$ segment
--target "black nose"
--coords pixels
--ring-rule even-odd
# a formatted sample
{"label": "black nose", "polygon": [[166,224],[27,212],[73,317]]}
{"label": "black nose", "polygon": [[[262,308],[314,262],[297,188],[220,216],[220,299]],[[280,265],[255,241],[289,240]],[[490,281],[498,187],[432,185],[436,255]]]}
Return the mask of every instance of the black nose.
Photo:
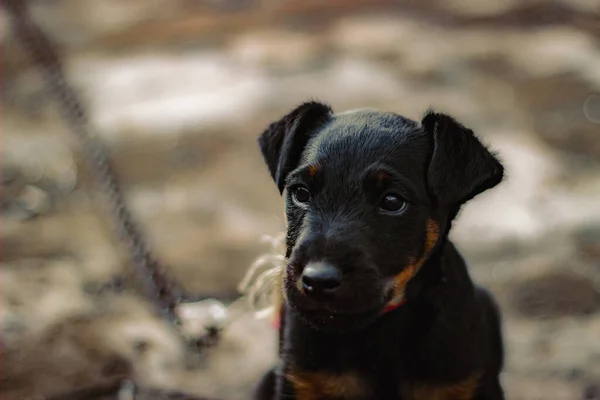
{"label": "black nose", "polygon": [[341,286],[343,276],[339,269],[327,263],[320,262],[318,263],[309,263],[305,268],[302,274],[302,285],[305,292],[308,295],[316,298],[330,296]]}

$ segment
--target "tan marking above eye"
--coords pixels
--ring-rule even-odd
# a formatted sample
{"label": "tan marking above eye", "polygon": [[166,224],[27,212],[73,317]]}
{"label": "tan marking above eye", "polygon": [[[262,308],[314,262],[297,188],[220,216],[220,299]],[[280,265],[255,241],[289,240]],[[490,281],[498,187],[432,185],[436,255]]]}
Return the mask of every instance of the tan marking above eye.
{"label": "tan marking above eye", "polygon": [[308,169],[308,174],[310,178],[314,177],[318,172],[320,168],[318,165],[314,164],[312,165],[310,165]]}
{"label": "tan marking above eye", "polygon": [[379,170],[374,173],[374,178],[378,181],[382,181],[390,178],[391,177],[389,173],[389,172],[383,170]]}

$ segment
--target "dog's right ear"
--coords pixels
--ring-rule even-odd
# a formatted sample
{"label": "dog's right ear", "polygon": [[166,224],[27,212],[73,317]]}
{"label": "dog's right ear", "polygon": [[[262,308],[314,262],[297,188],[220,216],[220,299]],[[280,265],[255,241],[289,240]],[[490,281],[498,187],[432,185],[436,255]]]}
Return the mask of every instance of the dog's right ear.
{"label": "dog's right ear", "polygon": [[329,106],[318,102],[305,102],[278,121],[271,123],[267,129],[260,135],[258,141],[262,155],[281,194],[284,190],[286,176],[299,164],[301,155],[309,140],[316,132],[322,126],[331,118],[332,110]]}

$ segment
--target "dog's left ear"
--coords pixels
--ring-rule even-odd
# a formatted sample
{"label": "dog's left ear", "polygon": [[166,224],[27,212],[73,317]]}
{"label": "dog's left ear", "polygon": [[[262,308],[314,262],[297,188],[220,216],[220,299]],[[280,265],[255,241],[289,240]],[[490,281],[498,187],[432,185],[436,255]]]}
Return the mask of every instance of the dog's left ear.
{"label": "dog's left ear", "polygon": [[261,152],[273,179],[282,194],[284,189],[286,176],[299,164],[301,155],[309,140],[330,118],[333,110],[327,105],[315,101],[303,103],[278,121],[271,123],[267,129],[260,135],[258,141]]}
{"label": "dog's left ear", "polygon": [[422,128],[433,137],[433,151],[428,172],[428,183],[430,191],[439,206],[457,209],[463,204],[482,192],[499,184],[503,178],[504,172],[503,166],[489,150],[478,140],[473,131],[467,128],[448,115],[436,113],[430,110],[426,114],[422,121]]}

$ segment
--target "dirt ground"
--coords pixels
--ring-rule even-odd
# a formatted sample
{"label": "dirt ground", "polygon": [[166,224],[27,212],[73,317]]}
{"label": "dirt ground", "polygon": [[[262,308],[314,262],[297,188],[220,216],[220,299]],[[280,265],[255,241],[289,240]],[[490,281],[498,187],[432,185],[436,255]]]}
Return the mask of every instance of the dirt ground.
{"label": "dirt ground", "polygon": [[[271,122],[304,100],[316,98],[330,103],[336,111],[377,106],[417,120],[429,106],[451,114],[476,131],[500,156],[507,168],[507,179],[502,185],[476,199],[463,210],[451,236],[468,260],[473,278],[494,292],[503,310],[507,365],[502,379],[509,400],[600,400],[600,3],[595,0],[332,1],[328,2],[254,1],[120,0],[31,1],[36,19],[59,45],[69,78],[84,99],[96,130],[109,147],[130,205],[160,260],[167,264],[171,275],[192,297],[208,294],[227,302],[236,299],[238,282],[254,259],[269,248],[260,240],[263,234],[275,235],[284,228],[282,202],[260,157],[255,137]],[[220,344],[193,366],[186,365],[185,350],[166,324],[154,316],[147,301],[129,287],[129,265],[122,245],[118,244],[77,147],[22,50],[16,44],[2,10],[3,82],[2,199],[1,218],[3,250],[0,272],[0,324],[3,354],[0,375],[1,399],[39,399],[129,375],[144,387],[166,388],[231,400],[248,398],[251,386],[275,360],[275,337],[267,321],[254,319],[249,311],[236,316]]]}

